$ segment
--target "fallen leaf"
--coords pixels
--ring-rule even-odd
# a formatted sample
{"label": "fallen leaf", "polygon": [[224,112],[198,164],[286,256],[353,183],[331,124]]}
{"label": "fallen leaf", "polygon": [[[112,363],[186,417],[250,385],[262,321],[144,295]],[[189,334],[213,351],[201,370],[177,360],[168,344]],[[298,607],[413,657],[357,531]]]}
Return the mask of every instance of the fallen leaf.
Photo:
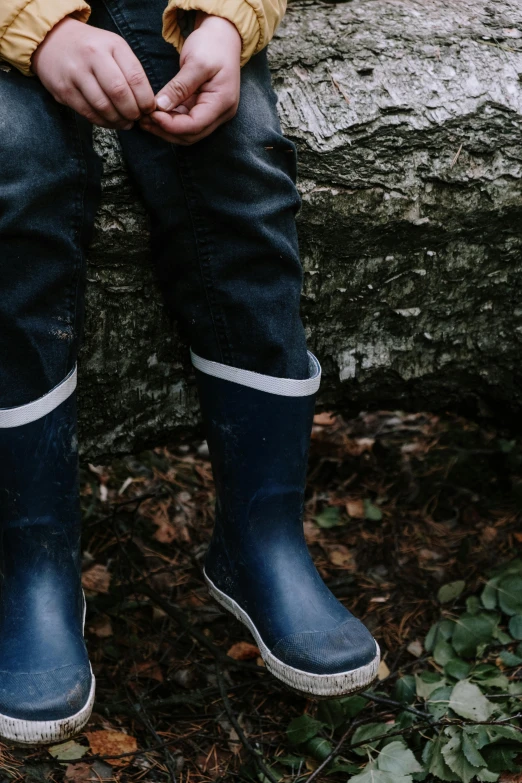
{"label": "fallen leaf", "polygon": [[377,676],[379,681],[381,681],[385,679],[389,676],[390,672],[390,671],[387,665],[384,660],[381,660],[378,669]]}
{"label": "fallen leaf", "polygon": [[95,779],[94,773],[90,764],[84,763],[80,763],[67,765],[65,772],[64,779],[73,783],[89,783]]}
{"label": "fallen leaf", "polygon": [[406,648],[408,652],[416,657],[420,657],[423,653],[423,646],[419,639],[415,639],[414,641],[410,642]]}
{"label": "fallen leaf", "polygon": [[337,418],[331,413],[327,412],[323,412],[314,416],[313,424],[317,426],[330,426],[334,424]]}
{"label": "fallen leaf", "polygon": [[106,566],[101,564],[96,564],[82,574],[82,584],[85,589],[97,593],[108,593],[109,591],[111,576]]}
{"label": "fallen leaf", "polygon": [[133,761],[133,756],[129,756],[122,758],[115,758],[126,753],[133,753],[138,750],[137,741],[134,737],[122,732],[110,730],[101,730],[85,733],[93,754],[108,757],[112,766],[123,766],[127,765]]}
{"label": "fallen leaf", "polygon": [[162,683],[164,679],[162,671],[158,663],[153,661],[144,661],[146,662],[136,663],[132,668],[132,673],[138,677],[143,677],[155,680]]}
{"label": "fallen leaf", "polygon": [[69,741],[51,746],[47,749],[51,756],[59,761],[64,761],[81,758],[88,752],[88,748],[83,745],[81,745],[73,740],[69,740]]}
{"label": "fallen leaf", "polygon": [[88,631],[100,638],[107,638],[113,635],[113,632],[111,620],[107,615],[98,615],[88,624]]}
{"label": "fallen leaf", "polygon": [[238,642],[231,646],[227,653],[228,656],[235,660],[243,661],[257,658],[260,654],[258,647],[248,642]]}
{"label": "fallen leaf", "polygon": [[515,531],[514,536],[517,541],[517,542],[522,543],[522,532],[516,532]]}
{"label": "fallen leaf", "polygon": [[363,499],[359,499],[361,498],[347,501],[346,506],[346,510],[348,515],[352,518],[359,519],[363,519],[365,516],[365,508]]}
{"label": "fallen leaf", "polygon": [[347,568],[355,568],[355,565],[351,551],[345,545],[339,545],[329,550],[328,555],[330,562],[335,566]]}

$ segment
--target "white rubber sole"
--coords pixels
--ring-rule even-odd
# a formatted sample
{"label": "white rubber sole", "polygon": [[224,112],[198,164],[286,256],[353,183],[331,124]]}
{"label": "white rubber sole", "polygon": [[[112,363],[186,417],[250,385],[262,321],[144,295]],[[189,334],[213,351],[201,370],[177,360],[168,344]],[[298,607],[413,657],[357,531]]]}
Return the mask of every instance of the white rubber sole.
{"label": "white rubber sole", "polygon": [[[95,695],[95,678],[90,664],[91,672],[91,686],[88,699],[82,709],[73,715],[59,720],[39,721],[31,721],[14,718],[0,713],[0,738],[22,745],[32,745],[49,744],[67,740],[79,733],[88,721],[92,712]],[[84,596],[83,629],[85,629],[86,605]]]}
{"label": "white rubber sole", "polygon": [[264,643],[255,625],[247,613],[231,598],[216,587],[207,574],[203,571],[210,593],[218,603],[230,612],[242,623],[247,627],[253,636],[268,670],[277,678],[293,689],[308,695],[325,698],[330,697],[338,697],[366,689],[376,678],[380,660],[380,648],[375,640],[376,654],[371,662],[359,668],[344,672],[333,674],[314,674],[291,667],[274,656]]}

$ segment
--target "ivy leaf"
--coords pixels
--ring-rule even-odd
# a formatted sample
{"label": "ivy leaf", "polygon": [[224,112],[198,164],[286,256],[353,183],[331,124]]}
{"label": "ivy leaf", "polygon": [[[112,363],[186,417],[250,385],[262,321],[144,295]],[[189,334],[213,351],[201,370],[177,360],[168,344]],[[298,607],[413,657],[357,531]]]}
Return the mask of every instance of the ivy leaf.
{"label": "ivy leaf", "polygon": [[522,575],[516,574],[505,576],[499,583],[497,592],[499,605],[504,613],[510,615],[522,614]]}
{"label": "ivy leaf", "polygon": [[422,768],[411,750],[401,740],[395,740],[385,745],[380,752],[377,761],[377,765],[379,770],[395,773],[397,775],[406,775],[416,772],[421,772]]}
{"label": "ivy leaf", "polygon": [[476,684],[472,683],[468,680],[461,680],[454,686],[449,703],[450,708],[460,716],[470,720],[481,721],[488,720],[495,708],[493,704],[485,697]]}
{"label": "ivy leaf", "polygon": [[287,736],[290,743],[294,745],[298,745],[311,739],[317,735],[323,725],[321,722],[307,715],[302,715],[292,720],[287,729]]}
{"label": "ivy leaf", "polygon": [[444,731],[451,737],[442,749],[442,754],[449,768],[459,776],[463,783],[469,783],[477,774],[480,770],[477,766],[470,764],[465,755],[461,746],[462,732],[454,727],[450,727]]}
{"label": "ivy leaf", "polygon": [[498,621],[498,617],[481,613],[473,615],[466,612],[457,619],[455,628],[452,637],[452,644],[457,653],[466,657],[472,657],[476,655],[479,644],[484,643],[489,643],[493,636],[493,631]]}
{"label": "ivy leaf", "polygon": [[465,580],[456,580],[458,581],[451,582],[441,586],[438,591],[437,596],[439,602],[443,604],[453,600],[459,596],[463,591],[465,587]]}
{"label": "ivy leaf", "polygon": [[414,674],[415,679],[417,696],[425,700],[429,698],[432,692],[446,684],[446,680],[436,673],[434,672],[426,671],[419,674]]}
{"label": "ivy leaf", "polygon": [[[392,728],[390,725],[383,723],[369,723],[357,728],[352,737],[352,743],[355,744],[374,737],[382,738]],[[377,738],[377,740],[353,749],[353,752],[359,755],[366,756],[370,749],[375,749],[381,740]]]}
{"label": "ivy leaf", "polygon": [[337,507],[332,507],[328,506],[319,514],[313,517],[313,518],[320,527],[326,529],[340,525],[340,509]]}
{"label": "ivy leaf", "polygon": [[511,617],[509,623],[509,631],[512,637],[517,640],[522,640],[522,613],[520,614],[516,614]]}

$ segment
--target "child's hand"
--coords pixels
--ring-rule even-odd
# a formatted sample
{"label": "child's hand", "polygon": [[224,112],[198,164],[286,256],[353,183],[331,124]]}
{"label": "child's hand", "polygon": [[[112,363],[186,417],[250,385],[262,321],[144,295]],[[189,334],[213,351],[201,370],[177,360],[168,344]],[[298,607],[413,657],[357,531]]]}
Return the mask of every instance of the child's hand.
{"label": "child's hand", "polygon": [[214,129],[234,116],[238,108],[240,89],[240,70],[241,38],[235,26],[226,19],[198,12],[195,28],[185,41],[180,57],[180,71],[156,96],[158,110],[140,120],[141,127],[169,142],[182,145],[190,145],[209,135]]}
{"label": "child's hand", "polygon": [[135,121],[155,108],[155,98],[147,77],[138,59],[124,39],[113,33],[89,26],[67,16],[49,32],[33,54],[31,67],[43,84],[58,102],[70,107],[97,126],[129,130]]}

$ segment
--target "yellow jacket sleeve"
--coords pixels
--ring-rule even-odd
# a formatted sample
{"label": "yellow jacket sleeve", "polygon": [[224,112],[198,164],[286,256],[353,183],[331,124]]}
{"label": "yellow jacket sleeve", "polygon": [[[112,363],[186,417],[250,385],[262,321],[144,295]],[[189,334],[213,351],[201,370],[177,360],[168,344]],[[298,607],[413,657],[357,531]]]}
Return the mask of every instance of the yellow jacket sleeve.
{"label": "yellow jacket sleeve", "polygon": [[209,14],[226,18],[235,25],[242,39],[242,45],[240,66],[245,65],[251,57],[265,47],[273,36],[286,10],[287,0],[170,0],[163,16],[163,36],[165,40],[173,44],[180,54],[185,39],[182,34],[178,17],[178,11],[200,10]]}
{"label": "yellow jacket sleeve", "polygon": [[83,0],[0,0],[0,59],[9,62],[27,76],[31,74],[31,57],[37,47],[52,28],[67,15],[71,15],[81,21],[86,21],[90,13],[90,6]]}

